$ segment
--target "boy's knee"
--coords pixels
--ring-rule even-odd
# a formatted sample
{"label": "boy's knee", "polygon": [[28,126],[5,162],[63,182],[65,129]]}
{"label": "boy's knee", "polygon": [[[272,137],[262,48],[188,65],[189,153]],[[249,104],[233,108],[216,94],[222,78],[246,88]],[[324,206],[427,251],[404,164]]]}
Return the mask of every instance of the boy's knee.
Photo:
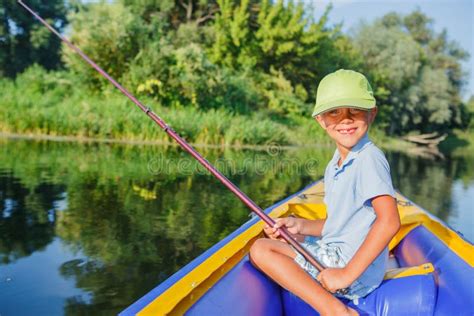
{"label": "boy's knee", "polygon": [[268,239],[260,238],[255,241],[251,247],[250,250],[249,255],[250,253],[250,259],[252,263],[257,264],[265,257],[265,253],[267,253],[270,249],[268,241]]}

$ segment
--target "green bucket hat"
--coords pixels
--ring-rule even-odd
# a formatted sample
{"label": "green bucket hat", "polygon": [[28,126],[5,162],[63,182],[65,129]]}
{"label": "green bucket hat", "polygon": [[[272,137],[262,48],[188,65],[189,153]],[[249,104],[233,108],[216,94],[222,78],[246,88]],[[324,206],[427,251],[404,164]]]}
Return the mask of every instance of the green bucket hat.
{"label": "green bucket hat", "polygon": [[312,115],[313,117],[329,110],[340,107],[350,107],[359,108],[367,110],[374,108],[376,104],[376,101],[373,95],[373,91],[368,81],[364,75],[355,71],[341,69],[337,71],[326,75],[321,81],[317,89],[316,104]]}

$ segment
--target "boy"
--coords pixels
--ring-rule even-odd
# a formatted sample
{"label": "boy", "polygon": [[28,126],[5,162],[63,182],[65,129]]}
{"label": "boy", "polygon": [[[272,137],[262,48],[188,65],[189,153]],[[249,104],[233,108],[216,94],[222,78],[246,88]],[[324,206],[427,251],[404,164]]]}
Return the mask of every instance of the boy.
{"label": "boy", "polygon": [[[327,206],[327,218],[323,220],[309,220],[291,217],[278,219],[274,227],[265,227],[265,233],[272,239],[260,239],[255,242],[250,251],[250,257],[253,264],[285,288],[294,293],[308,303],[322,315],[357,315],[356,311],[346,306],[331,294],[340,289],[348,288],[348,293],[343,296],[356,301],[375,289],[382,282],[388,257],[388,244],[401,226],[390,176],[389,166],[382,152],[368,139],[367,132],[377,113],[372,90],[366,78],[362,74],[349,70],[339,70],[328,75],[321,81],[317,91],[316,106],[312,115],[335,143],[337,148],[325,171],[325,196],[324,201]],[[289,245],[278,240],[279,234],[278,227],[286,227],[318,261],[328,268],[320,273]]]}

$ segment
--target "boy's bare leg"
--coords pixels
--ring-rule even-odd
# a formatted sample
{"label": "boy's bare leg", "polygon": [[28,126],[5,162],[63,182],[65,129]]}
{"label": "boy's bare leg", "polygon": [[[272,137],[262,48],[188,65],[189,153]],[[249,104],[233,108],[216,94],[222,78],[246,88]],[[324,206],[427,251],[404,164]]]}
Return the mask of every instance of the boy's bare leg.
{"label": "boy's bare leg", "polygon": [[255,242],[250,251],[251,261],[255,265],[283,287],[292,292],[309,304],[322,315],[358,315],[356,311],[346,306],[331,294],[321,287],[321,285],[303,270],[294,260],[296,255],[289,245],[280,241],[268,239],[260,239]]}

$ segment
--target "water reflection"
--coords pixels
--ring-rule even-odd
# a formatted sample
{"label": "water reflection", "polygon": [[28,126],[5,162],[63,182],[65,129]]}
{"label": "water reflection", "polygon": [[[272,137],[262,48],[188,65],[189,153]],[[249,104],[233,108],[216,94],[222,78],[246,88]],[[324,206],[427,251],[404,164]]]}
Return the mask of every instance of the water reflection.
{"label": "water reflection", "polygon": [[31,190],[21,184],[21,180],[13,176],[13,171],[0,174],[0,196],[3,207],[3,213],[0,222],[0,262],[6,264],[30,255],[37,250],[42,249],[51,242],[55,234],[54,229],[54,221],[51,217],[49,212],[53,207],[54,200],[63,189],[61,186],[56,186],[46,183],[40,183]]}
{"label": "water reflection", "polygon": [[[218,241],[234,230],[248,219],[248,210],[226,189],[179,149],[159,147],[60,143],[0,140],[0,201],[3,208],[0,219],[0,315],[36,314],[43,288],[65,288],[50,295],[50,311],[69,315],[82,314],[112,314],[120,311]],[[272,152],[243,150],[201,150],[211,162],[219,164],[226,175],[261,206],[266,207],[322,177],[326,163],[332,156],[333,148],[319,148]],[[406,195],[444,220],[448,220],[453,208],[452,193],[453,180],[458,179],[470,187],[474,178],[472,165],[468,164],[466,158],[458,158],[441,162],[429,161],[396,153],[388,153],[395,185]],[[47,270],[54,274],[49,282],[42,279],[40,285],[32,288],[38,274]],[[40,253],[56,259],[57,265],[46,263],[42,266],[35,256]],[[22,278],[31,281],[19,284],[15,281]],[[18,264],[29,268],[17,270]],[[29,293],[27,301],[23,295],[25,291]],[[13,281],[1,282],[10,276]]]}

